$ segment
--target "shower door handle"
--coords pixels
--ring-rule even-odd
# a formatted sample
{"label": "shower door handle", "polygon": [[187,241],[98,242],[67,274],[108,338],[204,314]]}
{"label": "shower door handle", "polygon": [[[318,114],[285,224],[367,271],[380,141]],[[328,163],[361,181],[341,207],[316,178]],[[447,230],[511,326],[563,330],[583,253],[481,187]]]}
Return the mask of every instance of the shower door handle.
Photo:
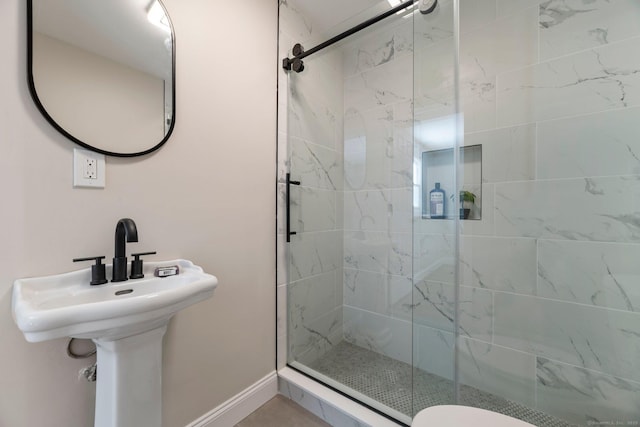
{"label": "shower door handle", "polygon": [[299,181],[294,181],[290,179],[290,173],[286,173],[286,192],[285,196],[286,200],[286,242],[290,242],[290,236],[297,234],[295,231],[291,231],[290,216],[290,189],[291,185],[299,185],[302,183]]}

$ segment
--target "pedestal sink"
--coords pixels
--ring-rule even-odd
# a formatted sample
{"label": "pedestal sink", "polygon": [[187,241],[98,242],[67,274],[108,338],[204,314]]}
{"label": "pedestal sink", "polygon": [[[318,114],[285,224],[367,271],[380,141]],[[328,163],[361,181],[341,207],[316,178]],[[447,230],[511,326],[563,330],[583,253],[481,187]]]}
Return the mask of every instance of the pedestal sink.
{"label": "pedestal sink", "polygon": [[[145,262],[144,278],[90,287],[91,268],[58,275],[16,280],[13,288],[12,305],[14,320],[29,342],[37,342],[67,337],[93,339],[97,348],[97,380],[95,427],[122,427],[161,426],[161,396],[162,340],[170,318],[178,311],[212,296],[217,284],[216,277],[205,273],[201,268],[186,260],[175,260],[164,262]],[[157,267],[177,266],[179,274],[162,278],[153,276]]]}

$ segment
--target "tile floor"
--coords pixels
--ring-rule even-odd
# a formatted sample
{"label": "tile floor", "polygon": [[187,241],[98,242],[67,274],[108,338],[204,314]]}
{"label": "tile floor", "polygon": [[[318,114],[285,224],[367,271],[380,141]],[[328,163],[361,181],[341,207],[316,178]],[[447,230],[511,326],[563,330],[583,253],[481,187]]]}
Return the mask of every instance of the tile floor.
{"label": "tile floor", "polygon": [[285,397],[281,395],[277,395],[255,411],[234,427],[329,427],[331,426],[313,414]]}
{"label": "tile floor", "polygon": [[[412,367],[407,364],[343,341],[337,345],[320,359],[310,365],[310,368],[328,377],[393,409],[410,416],[421,409],[437,405],[454,404],[454,382]],[[573,425],[544,413],[466,385],[460,385],[459,404],[486,409],[522,420],[541,427],[573,427]]]}

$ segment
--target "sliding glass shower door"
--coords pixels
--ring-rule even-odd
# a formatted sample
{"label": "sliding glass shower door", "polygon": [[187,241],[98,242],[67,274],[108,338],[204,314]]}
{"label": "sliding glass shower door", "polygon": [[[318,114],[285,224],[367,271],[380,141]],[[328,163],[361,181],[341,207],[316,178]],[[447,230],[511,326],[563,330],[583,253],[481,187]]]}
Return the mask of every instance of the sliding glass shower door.
{"label": "sliding glass shower door", "polygon": [[343,185],[342,96],[341,51],[332,48],[305,60],[304,71],[300,73],[292,71],[288,74],[288,152],[287,156],[289,177],[285,177],[284,199],[288,199],[289,213],[287,226],[288,253],[288,361],[292,366],[311,374],[328,374],[318,365],[333,354],[343,340],[343,222],[342,203]]}
{"label": "sliding glass shower door", "polygon": [[[426,407],[456,403],[456,340],[458,333],[473,332],[477,329],[472,317],[458,318],[459,309],[472,296],[465,293],[461,295],[457,283],[457,266],[458,230],[460,215],[459,193],[465,177],[458,166],[472,157],[471,153],[460,150],[462,121],[457,100],[457,70],[456,29],[457,3],[452,0],[439,0],[436,13],[429,15],[416,14],[414,18],[413,71],[414,94],[413,99],[413,129],[411,141],[413,145],[412,170],[413,195],[412,200],[413,235],[412,313],[413,329],[413,415]],[[464,188],[478,194],[479,180]],[[475,211],[469,213],[474,220],[480,213]],[[465,307],[466,314],[475,307]]]}
{"label": "sliding glass shower door", "polygon": [[[419,408],[439,403],[453,403],[453,343],[447,348],[439,344],[450,341],[437,327],[453,334],[453,323],[445,325],[438,315],[441,304],[453,304],[454,294],[446,297],[432,286],[446,286],[444,293],[454,289],[451,276],[444,283],[429,275],[453,268],[454,246],[441,249],[440,227],[447,226],[454,238],[453,201],[448,198],[455,184],[454,159],[435,158],[439,169],[430,171],[430,180],[437,179],[447,192],[447,220],[424,222],[421,176],[423,152],[446,147],[451,153],[455,144],[455,93],[452,75],[443,84],[429,87],[426,81],[417,81],[414,71],[423,52],[423,38],[440,26],[453,35],[453,7],[445,3],[443,10],[430,17],[411,7],[303,60],[305,70],[287,72],[286,129],[287,153],[285,163],[289,176],[282,176],[282,200],[288,207],[288,224],[284,224],[287,245],[288,364],[396,419],[409,424],[415,411],[414,387],[424,383],[435,387],[439,395],[423,398]],[[390,7],[385,2],[322,34],[301,43],[307,48]],[[453,72],[454,46],[447,43],[449,71]],[[421,83],[420,104],[416,104],[416,82]],[[414,151],[414,132],[420,132],[421,142]],[[448,300],[436,302],[429,295],[439,295]],[[414,241],[414,226],[419,226],[420,233]],[[413,118],[417,110],[422,116],[419,123]],[[453,319],[455,305],[447,307]],[[419,279],[413,279],[417,265]]]}

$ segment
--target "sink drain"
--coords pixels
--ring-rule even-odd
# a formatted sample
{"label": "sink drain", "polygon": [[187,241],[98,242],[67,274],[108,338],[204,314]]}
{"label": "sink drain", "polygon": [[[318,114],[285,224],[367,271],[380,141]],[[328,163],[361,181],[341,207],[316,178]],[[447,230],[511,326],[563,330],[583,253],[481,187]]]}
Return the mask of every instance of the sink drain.
{"label": "sink drain", "polygon": [[128,294],[133,292],[133,289],[125,289],[127,290],[122,290],[115,292],[115,294],[116,296]]}

